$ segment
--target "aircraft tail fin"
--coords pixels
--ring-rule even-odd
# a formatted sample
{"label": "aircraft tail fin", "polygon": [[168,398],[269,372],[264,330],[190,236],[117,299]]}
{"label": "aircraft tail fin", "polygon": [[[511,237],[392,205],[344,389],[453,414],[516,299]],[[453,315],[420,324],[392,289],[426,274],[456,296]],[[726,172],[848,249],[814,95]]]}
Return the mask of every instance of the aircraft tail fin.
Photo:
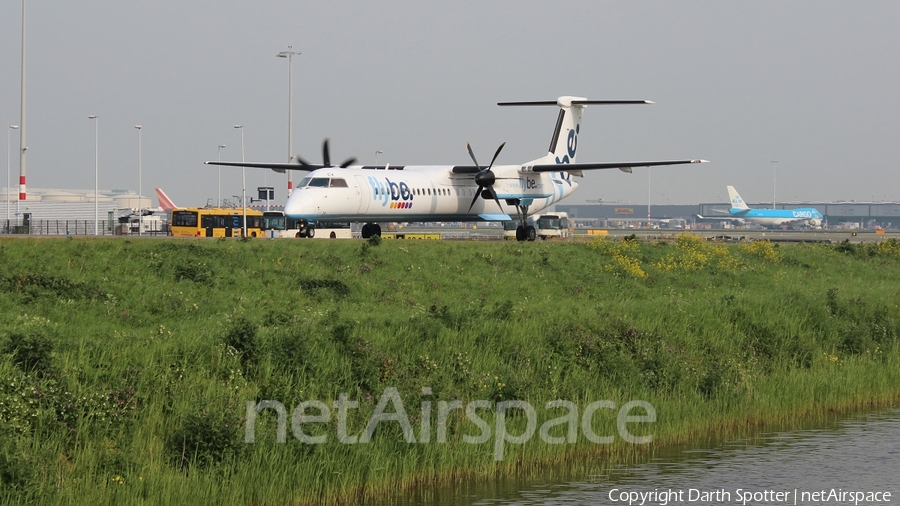
{"label": "aircraft tail fin", "polygon": [[549,149],[548,156],[557,164],[575,163],[577,150],[577,138],[580,131],[580,127],[584,105],[573,105],[574,97],[563,97],[556,102],[561,107]]}
{"label": "aircraft tail fin", "polygon": [[731,207],[734,209],[749,209],[749,208],[737,192],[733,186],[727,186],[727,189],[731,203]]}
{"label": "aircraft tail fin", "polygon": [[169,212],[173,209],[177,207],[161,188],[157,188],[155,189],[157,196],[160,209],[161,207],[165,212]]}

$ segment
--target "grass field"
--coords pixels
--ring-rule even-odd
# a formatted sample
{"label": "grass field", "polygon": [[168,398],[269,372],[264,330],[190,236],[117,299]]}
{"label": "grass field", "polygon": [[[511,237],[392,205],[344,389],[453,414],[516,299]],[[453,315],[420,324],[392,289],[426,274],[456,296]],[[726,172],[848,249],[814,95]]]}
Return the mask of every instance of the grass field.
{"label": "grass field", "polygon": [[[671,243],[599,240],[576,243],[99,239],[0,239],[0,504],[220,503],[315,504],[387,496],[418,485],[571,465],[589,467],[664,445],[700,442],[828,416],[833,412],[897,404],[900,390],[900,243],[774,246],[764,241],[724,247],[683,235]],[[618,410],[631,400],[648,402],[657,414],[654,423],[627,423],[627,434],[652,437],[651,444],[629,444],[617,422]],[[266,400],[279,402],[287,414],[282,444],[275,408],[259,411],[251,428],[247,415]],[[301,401],[309,404],[303,424],[292,424],[292,414]],[[596,401],[600,405],[584,425],[583,413]],[[326,439],[321,445],[300,441],[297,436]],[[386,421],[369,426],[376,413],[388,415]],[[533,419],[515,400],[535,407]],[[512,442],[496,437],[503,426]],[[637,408],[625,414],[647,415],[647,409]],[[613,440],[592,443],[589,434]],[[547,407],[558,399],[570,404]]]}

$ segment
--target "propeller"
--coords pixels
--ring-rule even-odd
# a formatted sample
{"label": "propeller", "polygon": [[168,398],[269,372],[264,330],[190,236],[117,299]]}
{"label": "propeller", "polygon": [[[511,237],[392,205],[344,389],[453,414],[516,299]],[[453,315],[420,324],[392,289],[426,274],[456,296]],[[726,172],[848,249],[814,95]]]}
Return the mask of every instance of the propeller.
{"label": "propeller", "polygon": [[476,166],[480,169],[474,178],[475,182],[479,185],[475,195],[470,205],[469,210],[470,211],[481,194],[484,189],[488,190],[502,212],[503,210],[498,198],[492,187],[497,178],[491,169],[499,154],[505,145],[505,141],[499,146],[494,155],[489,166],[485,169],[481,169],[480,165],[477,161],[473,151],[469,143],[467,141],[467,149],[470,156]]}
{"label": "propeller", "polygon": [[[329,144],[329,140],[327,137],[323,142],[322,152],[323,162],[323,167],[325,168],[332,167],[330,160]],[[350,157],[344,161],[338,166],[341,168],[345,168],[351,165],[357,161],[357,157]],[[311,167],[311,165],[298,155],[295,155],[294,158],[298,163],[305,167]]]}

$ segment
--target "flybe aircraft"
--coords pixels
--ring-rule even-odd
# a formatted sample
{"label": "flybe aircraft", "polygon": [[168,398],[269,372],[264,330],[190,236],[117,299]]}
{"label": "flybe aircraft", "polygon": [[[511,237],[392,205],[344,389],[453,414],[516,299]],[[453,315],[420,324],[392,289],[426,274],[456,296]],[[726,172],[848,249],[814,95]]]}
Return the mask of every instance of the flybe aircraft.
{"label": "flybe aircraft", "polygon": [[583,110],[589,105],[634,104],[652,104],[650,101],[607,101],[565,96],[554,101],[500,102],[499,106],[557,106],[560,110],[547,155],[516,165],[493,165],[505,143],[497,149],[489,165],[479,164],[471,147],[467,142],[468,153],[475,165],[405,166],[387,165],[383,167],[354,165],[356,160],[351,158],[336,166],[331,166],[327,138],[323,145],[323,164],[311,164],[296,156],[293,163],[255,163],[210,161],[206,164],[273,169],[282,173],[286,170],[310,171],[286,201],[284,212],[289,217],[301,220],[301,236],[313,222],[327,220],[363,223],[362,238],[381,234],[380,222],[463,221],[519,221],[516,236],[518,241],[535,240],[536,230],[526,222],[528,217],[570,196],[580,186],[575,177],[583,177],[584,170],[617,169],[629,173],[636,167],[702,163],[700,159],[657,161],[585,163],[576,162]]}
{"label": "flybe aircraft", "polygon": [[732,185],[726,187],[731,201],[731,207],[728,212],[732,218],[769,227],[800,224],[815,227],[822,226],[823,216],[816,208],[800,208],[787,210],[769,209],[750,209]]}

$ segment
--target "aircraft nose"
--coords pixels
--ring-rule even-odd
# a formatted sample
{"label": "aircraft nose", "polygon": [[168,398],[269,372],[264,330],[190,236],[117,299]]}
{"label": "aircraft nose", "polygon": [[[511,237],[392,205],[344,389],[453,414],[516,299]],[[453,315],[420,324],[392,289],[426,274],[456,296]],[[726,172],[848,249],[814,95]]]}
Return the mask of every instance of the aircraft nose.
{"label": "aircraft nose", "polygon": [[309,219],[314,216],[315,204],[314,200],[309,195],[305,195],[306,192],[298,191],[294,191],[285,204],[285,215],[292,218]]}

